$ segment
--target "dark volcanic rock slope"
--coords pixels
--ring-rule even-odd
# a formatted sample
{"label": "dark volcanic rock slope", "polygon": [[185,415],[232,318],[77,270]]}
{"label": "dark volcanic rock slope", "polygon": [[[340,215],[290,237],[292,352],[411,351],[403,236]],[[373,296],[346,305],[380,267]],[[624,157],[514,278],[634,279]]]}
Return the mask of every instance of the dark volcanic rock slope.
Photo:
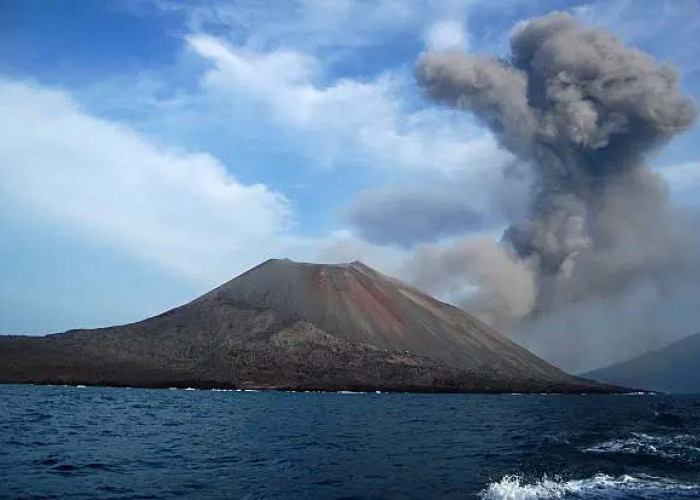
{"label": "dark volcanic rock slope", "polygon": [[464,312],[436,300],[411,287],[379,273],[360,263],[337,265],[302,264],[286,260],[270,260],[188,304],[135,324],[92,330],[76,330],[44,337],[0,337],[0,382],[73,383],[156,387],[179,386],[340,390],[392,390],[518,392],[562,391],[605,391],[613,389],[570,376],[553,367]]}

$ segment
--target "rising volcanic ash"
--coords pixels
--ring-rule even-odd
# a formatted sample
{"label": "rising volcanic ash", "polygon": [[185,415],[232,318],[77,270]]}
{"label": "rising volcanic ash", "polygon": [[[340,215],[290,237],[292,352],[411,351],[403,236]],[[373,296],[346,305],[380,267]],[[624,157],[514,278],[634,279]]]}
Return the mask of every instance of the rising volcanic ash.
{"label": "rising volcanic ash", "polygon": [[[694,101],[680,93],[677,73],[671,65],[661,64],[635,48],[628,47],[603,30],[584,27],[572,16],[564,13],[554,13],[517,26],[512,33],[509,58],[503,60],[455,51],[423,53],[417,64],[417,79],[429,97],[440,103],[475,114],[490,129],[501,144],[530,169],[533,181],[527,218],[512,221],[497,249],[491,247],[519,265],[514,267],[520,274],[524,264],[532,275],[533,286],[503,293],[504,284],[494,287],[491,280],[479,283],[481,291],[471,298],[493,324],[518,324],[594,297],[615,296],[650,279],[663,289],[666,278],[695,265],[698,254],[687,230],[672,213],[665,182],[644,163],[648,154],[691,126],[697,114]],[[471,245],[466,244],[438,252],[418,252],[415,259],[455,276],[454,261],[462,267],[461,275],[477,280],[484,274],[480,266],[494,263],[492,258],[481,258]],[[469,263],[461,262],[455,255],[469,248]],[[530,307],[508,308],[513,301]],[[432,258],[449,261],[444,264],[429,263]],[[528,293],[531,297],[511,297],[518,293]]]}

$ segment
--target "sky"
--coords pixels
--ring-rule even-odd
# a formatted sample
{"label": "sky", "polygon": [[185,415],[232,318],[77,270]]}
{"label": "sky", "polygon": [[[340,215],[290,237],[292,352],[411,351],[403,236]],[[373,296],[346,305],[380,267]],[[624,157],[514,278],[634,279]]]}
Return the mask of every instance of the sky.
{"label": "sky", "polygon": [[[90,2],[79,0],[2,0],[0,12],[0,334],[39,334],[135,321],[186,302],[270,257],[319,262],[361,261],[402,278],[407,260],[416,246],[427,243],[445,245],[468,234],[498,241],[507,221],[486,209],[496,198],[514,212],[520,211],[528,189],[516,182],[504,189],[502,172],[514,159],[474,116],[440,106],[424,96],[415,79],[416,60],[423,51],[453,49],[506,57],[510,31],[519,23],[558,9],[572,14],[588,25],[604,28],[624,42],[677,67],[684,94],[700,97],[700,2],[692,0],[504,1],[210,1],[133,0]],[[667,179],[674,205],[695,209],[700,202],[700,129],[695,126],[648,159],[655,170]]]}

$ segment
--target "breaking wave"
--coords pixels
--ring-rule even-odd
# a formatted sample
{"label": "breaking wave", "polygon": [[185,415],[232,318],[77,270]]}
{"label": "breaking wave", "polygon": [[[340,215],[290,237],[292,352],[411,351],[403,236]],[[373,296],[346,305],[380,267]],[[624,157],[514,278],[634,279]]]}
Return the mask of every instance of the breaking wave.
{"label": "breaking wave", "polygon": [[641,475],[637,476],[625,475],[615,477],[603,474],[597,474],[590,478],[573,480],[561,480],[544,478],[535,482],[528,482],[517,476],[506,476],[497,482],[491,483],[481,492],[481,498],[485,500],[521,500],[544,499],[608,499],[613,498],[664,499],[671,498],[682,499],[697,498],[700,494],[700,485],[696,484],[682,483],[665,478]]}
{"label": "breaking wave", "polygon": [[641,433],[632,433],[628,438],[615,439],[596,444],[583,449],[584,453],[607,454],[616,454],[650,456],[668,460],[688,462],[700,462],[700,438],[688,434],[657,436]]}

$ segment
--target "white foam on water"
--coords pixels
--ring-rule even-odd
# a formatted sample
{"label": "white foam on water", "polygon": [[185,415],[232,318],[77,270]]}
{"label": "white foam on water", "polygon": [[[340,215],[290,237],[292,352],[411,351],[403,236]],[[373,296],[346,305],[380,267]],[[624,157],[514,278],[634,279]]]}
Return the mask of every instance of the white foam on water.
{"label": "white foam on water", "polygon": [[582,450],[586,453],[607,454],[616,453],[620,454],[653,456],[673,460],[700,460],[700,439],[694,435],[685,434],[662,436],[655,436],[642,433],[632,433],[629,437],[607,441],[590,446]]}
{"label": "white foam on water", "polygon": [[188,387],[183,390],[187,391],[196,391],[197,389],[190,387]]}
{"label": "white foam on water", "polygon": [[523,500],[546,499],[565,499],[569,498],[584,499],[635,498],[643,499],[696,498],[700,495],[700,484],[693,484],[681,483],[665,478],[649,476],[638,476],[624,475],[615,477],[604,474],[597,474],[592,477],[583,479],[569,480],[548,479],[547,477],[535,482],[527,482],[518,476],[506,476],[497,482],[491,483],[481,492],[481,498],[485,500]]}
{"label": "white foam on water", "polygon": [[86,388],[86,386],[84,385],[77,385],[74,387],[79,388]]}

